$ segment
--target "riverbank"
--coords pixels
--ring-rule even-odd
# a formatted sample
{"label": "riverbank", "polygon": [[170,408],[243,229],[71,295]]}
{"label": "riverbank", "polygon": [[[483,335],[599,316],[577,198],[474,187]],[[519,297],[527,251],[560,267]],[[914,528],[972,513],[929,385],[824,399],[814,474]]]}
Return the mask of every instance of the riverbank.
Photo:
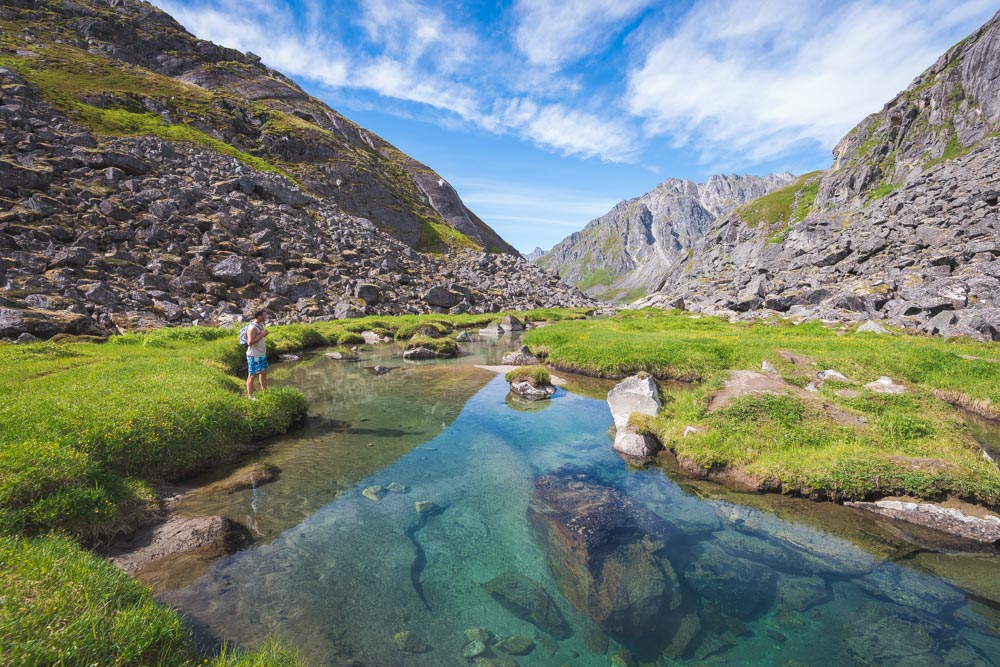
{"label": "riverbank", "polygon": [[[244,354],[233,329],[189,327],[112,337],[106,341],[82,338],[45,343],[0,346],[0,396],[0,549],[11,566],[4,571],[5,604],[0,606],[5,656],[24,664],[56,664],[60,660],[87,663],[188,665],[200,657],[182,618],[154,603],[148,590],[84,548],[133,531],[161,516],[161,503],[154,490],[162,483],[181,480],[258,447],[271,436],[285,432],[305,412],[306,399],[298,392],[277,387],[248,402],[243,396],[239,373]],[[483,316],[456,315],[371,318],[272,327],[266,342],[271,359],[319,346],[362,344],[364,331],[381,338],[408,340],[415,335],[453,339],[460,327],[477,328],[501,319],[502,313]],[[295,655],[269,643],[256,652],[228,651],[210,658],[216,664],[295,664]],[[518,314],[524,320],[582,317],[583,311],[541,311]]]}
{"label": "riverbank", "polygon": [[[524,339],[536,354],[543,353],[551,367],[615,378],[645,370],[659,379],[678,379],[696,383],[689,391],[669,392],[658,416],[641,424],[675,454],[688,473],[736,481],[753,488],[841,501],[903,496],[926,500],[940,500],[952,497],[994,509],[1000,507],[1000,469],[987,458],[952,403],[972,407],[981,414],[995,418],[1000,400],[1000,344],[904,335],[900,332],[866,333],[811,322],[797,325],[780,321],[735,324],[716,318],[650,310],[624,312],[613,318],[561,323],[531,332]],[[745,380],[752,386],[744,392],[736,387]]]}

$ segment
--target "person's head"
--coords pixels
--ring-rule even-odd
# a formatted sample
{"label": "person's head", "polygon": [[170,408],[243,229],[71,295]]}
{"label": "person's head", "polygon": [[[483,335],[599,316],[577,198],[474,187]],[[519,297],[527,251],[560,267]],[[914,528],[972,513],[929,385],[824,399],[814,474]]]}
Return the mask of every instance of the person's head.
{"label": "person's head", "polygon": [[266,309],[260,309],[255,311],[254,311],[252,315],[252,319],[257,322],[263,322],[265,318],[266,314]]}

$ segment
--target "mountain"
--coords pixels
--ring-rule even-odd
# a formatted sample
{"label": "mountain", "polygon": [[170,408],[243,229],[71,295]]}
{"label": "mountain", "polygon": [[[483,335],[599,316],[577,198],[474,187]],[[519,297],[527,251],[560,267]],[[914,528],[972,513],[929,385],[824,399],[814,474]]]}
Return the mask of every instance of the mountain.
{"label": "mountain", "polygon": [[689,257],[688,251],[704,234],[717,217],[792,180],[791,174],[761,176],[714,175],[703,185],[687,180],[669,179],[641,197],[621,202],[605,215],[591,222],[582,230],[563,240],[535,263],[558,274],[564,281],[606,301],[631,300],[647,294],[660,283],[660,279],[669,267]]}
{"label": "mountain", "polygon": [[12,0],[0,4],[0,280],[0,338],[26,331],[45,337],[60,331],[110,332],[169,323],[217,323],[235,320],[250,305],[267,305],[279,321],[376,313],[428,312],[449,309],[478,312],[549,305],[586,305],[591,301],[529,263],[463,204],[455,190],[437,173],[310,96],[284,75],[263,65],[258,57],[198,40],[159,8],[136,0]]}
{"label": "mountain", "polygon": [[541,248],[536,246],[534,250],[524,256],[527,261],[532,262],[542,257],[546,253]]}
{"label": "mountain", "polygon": [[693,249],[691,262],[669,268],[654,294],[636,305],[685,305],[689,310],[754,316],[764,309],[801,317],[843,320],[882,319],[900,326],[931,333],[1000,340],[1000,94],[1000,18],[999,14],[950,50],[877,113],[866,118],[835,146],[833,167],[737,209],[715,221]]}

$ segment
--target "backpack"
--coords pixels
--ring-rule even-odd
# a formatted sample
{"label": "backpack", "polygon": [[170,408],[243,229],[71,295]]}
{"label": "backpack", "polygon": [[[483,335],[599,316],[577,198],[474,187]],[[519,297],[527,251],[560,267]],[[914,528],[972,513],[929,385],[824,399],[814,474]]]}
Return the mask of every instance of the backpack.
{"label": "backpack", "polygon": [[238,336],[239,343],[244,346],[248,345],[248,331],[251,325],[252,324],[248,324],[240,329]]}

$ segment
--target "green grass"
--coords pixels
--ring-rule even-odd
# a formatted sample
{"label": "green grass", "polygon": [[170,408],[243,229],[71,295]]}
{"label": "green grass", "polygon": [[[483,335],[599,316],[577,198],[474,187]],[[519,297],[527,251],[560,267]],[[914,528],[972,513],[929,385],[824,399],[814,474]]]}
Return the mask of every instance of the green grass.
{"label": "green grass", "polygon": [[[818,180],[822,172],[818,171],[802,175],[792,184],[769,193],[737,208],[737,214],[747,227],[771,226],[780,222],[791,223],[803,219],[809,211],[818,191]],[[803,204],[803,199],[809,203]]]}
{"label": "green grass", "polygon": [[614,282],[615,276],[611,275],[607,268],[602,267],[589,272],[584,276],[580,282],[574,286],[581,290],[585,290],[598,285],[610,285]]}
{"label": "green grass", "polygon": [[[624,312],[613,318],[556,324],[527,333],[525,344],[547,349],[550,366],[616,378],[645,370],[658,377],[701,381],[690,390],[673,394],[656,420],[655,431],[680,456],[708,469],[735,469],[786,491],[840,499],[905,494],[927,499],[955,496],[994,507],[1000,506],[1000,470],[981,457],[977,444],[954,408],[935,397],[938,391],[996,405],[1000,402],[1000,368],[988,360],[1000,358],[1000,344],[925,337],[841,334],[817,322],[798,325],[782,322],[732,324],[721,319],[649,310]],[[713,413],[707,412],[708,401],[731,369],[759,370],[764,359],[774,364],[790,387],[803,386],[819,369],[834,368],[861,384],[847,386],[828,383],[822,388],[822,400],[843,414],[864,418],[868,424],[860,428],[821,408],[821,402],[804,400],[790,392],[781,396],[746,396]],[[883,396],[859,387],[885,374],[912,388],[903,396]],[[799,367],[778,355],[787,349],[815,360],[816,366]],[[840,396],[834,391],[847,388],[860,393],[854,398]],[[683,435],[686,426],[696,426],[698,433]]]}
{"label": "green grass", "polygon": [[543,366],[522,366],[507,372],[504,379],[509,383],[517,381],[528,381],[536,385],[546,385],[551,384],[551,376],[548,370]]}
{"label": "green grass", "polygon": [[0,591],[0,641],[5,665],[154,665],[158,666],[203,665],[210,667],[292,666],[299,663],[296,655],[271,641],[254,651],[227,648],[214,656],[205,657],[196,649],[187,625],[176,611],[156,603],[148,589],[108,562],[82,549],[72,540],[63,536],[41,536],[32,538],[0,536]]}
{"label": "green grass", "polygon": [[[89,343],[62,345],[48,343],[0,347],[0,361],[6,369],[0,380],[0,393],[6,398],[0,405],[0,529],[27,533],[60,528],[86,539],[97,539],[126,528],[152,501],[151,484],[161,480],[176,480],[201,469],[247,444],[282,432],[306,409],[303,395],[288,389],[274,389],[253,403],[242,398],[242,381],[234,376],[245,356],[234,331],[193,327],[114,337],[104,344]],[[268,337],[269,344],[281,349],[295,329],[290,328]]]}
{"label": "green grass", "polygon": [[456,229],[442,222],[428,218],[421,218],[421,235],[416,248],[422,252],[435,253],[445,253],[453,250],[470,249],[481,249],[481,245]]}

